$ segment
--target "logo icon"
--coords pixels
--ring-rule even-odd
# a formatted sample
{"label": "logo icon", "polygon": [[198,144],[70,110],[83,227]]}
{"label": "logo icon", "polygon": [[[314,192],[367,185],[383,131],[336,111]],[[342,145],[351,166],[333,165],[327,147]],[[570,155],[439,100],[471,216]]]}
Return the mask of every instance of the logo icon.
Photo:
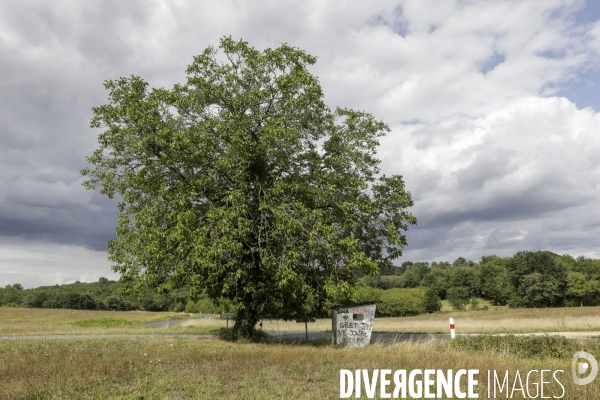
{"label": "logo icon", "polygon": [[[575,353],[572,360],[572,374],[574,383],[578,385],[586,385],[592,382],[596,378],[598,371],[598,364],[596,360],[592,355],[584,351],[580,351]],[[586,373],[591,368],[591,372],[586,378],[581,378],[577,375],[582,375]],[[578,361],[578,360],[586,359],[586,362]]]}

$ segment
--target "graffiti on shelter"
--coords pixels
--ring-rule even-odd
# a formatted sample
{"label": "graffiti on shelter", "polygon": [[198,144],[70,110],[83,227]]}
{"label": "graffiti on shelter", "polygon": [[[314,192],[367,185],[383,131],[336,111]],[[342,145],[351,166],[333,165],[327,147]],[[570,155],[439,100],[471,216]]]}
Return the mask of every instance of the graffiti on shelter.
{"label": "graffiti on shelter", "polygon": [[370,344],[372,327],[375,314],[376,304],[365,305],[335,309],[332,315],[333,341],[338,344],[345,344],[351,347],[362,347]]}

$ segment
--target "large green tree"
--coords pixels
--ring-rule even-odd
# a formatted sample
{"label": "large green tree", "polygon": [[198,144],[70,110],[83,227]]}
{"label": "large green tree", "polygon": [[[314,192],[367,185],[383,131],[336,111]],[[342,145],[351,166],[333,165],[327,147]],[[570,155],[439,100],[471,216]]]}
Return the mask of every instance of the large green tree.
{"label": "large green tree", "polygon": [[307,68],[317,60],[303,51],[284,44],[280,48],[257,51],[244,42],[224,38],[218,48],[209,47],[187,68],[187,82],[169,89],[148,89],[148,84],[137,76],[105,82],[110,102],[93,109],[92,127],[105,129],[99,136],[99,147],[88,159],[92,166],[81,171],[88,178],[84,184],[89,190],[100,186],[102,194],[122,196],[116,238],[109,242],[109,257],[126,291],[145,284],[164,292],[189,284],[193,296],[205,292],[212,300],[229,299],[237,309],[234,331],[241,336],[251,336],[259,317],[299,318],[319,312],[331,298],[353,298],[356,269],[368,275],[390,267],[407,243],[403,232],[417,220],[407,210],[413,203],[400,175],[380,176],[376,154],[379,138],[390,129],[368,113],[338,108],[332,111],[324,102],[320,84]]}
{"label": "large green tree", "polygon": [[505,263],[508,274],[508,278],[513,288],[511,298],[509,302],[511,306],[524,307],[555,307],[563,304],[567,286],[567,271],[557,255],[547,251],[519,251]]}

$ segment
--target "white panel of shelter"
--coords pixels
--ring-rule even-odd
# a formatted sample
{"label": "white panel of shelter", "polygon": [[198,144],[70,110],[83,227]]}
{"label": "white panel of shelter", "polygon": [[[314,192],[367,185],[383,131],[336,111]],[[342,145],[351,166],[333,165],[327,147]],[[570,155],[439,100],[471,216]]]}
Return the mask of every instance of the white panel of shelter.
{"label": "white panel of shelter", "polygon": [[351,347],[363,347],[370,344],[372,327],[375,314],[376,304],[351,307],[338,309],[334,315],[336,327],[335,337],[337,344],[345,344]]}

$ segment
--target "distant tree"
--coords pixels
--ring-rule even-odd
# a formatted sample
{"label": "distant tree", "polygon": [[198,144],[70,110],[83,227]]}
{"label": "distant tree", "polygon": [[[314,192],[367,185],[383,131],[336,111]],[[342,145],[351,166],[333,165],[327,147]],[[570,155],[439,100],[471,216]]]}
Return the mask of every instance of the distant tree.
{"label": "distant tree", "polygon": [[453,310],[464,311],[467,304],[469,303],[470,297],[469,293],[467,289],[463,287],[455,287],[447,290],[447,298],[451,305]]}
{"label": "distant tree", "polygon": [[564,293],[559,286],[557,280],[553,279],[545,279],[543,275],[537,271],[529,274],[522,276],[520,285],[518,289],[518,294],[511,300],[511,304],[519,306],[532,307],[549,307],[558,305],[558,301],[563,299]]}
{"label": "distant tree", "polygon": [[565,267],[562,263],[556,262],[557,255],[546,251],[520,251],[507,261],[506,267],[513,290],[510,302],[511,306],[530,307],[548,307],[559,306],[563,304],[565,299],[567,284],[567,275]]}
{"label": "distant tree", "polygon": [[24,307],[31,308],[42,308],[43,306],[44,301],[46,300],[45,296],[40,296],[33,293],[27,293],[23,298],[20,304]]}
{"label": "distant tree", "polygon": [[92,297],[88,294],[70,293],[66,296],[63,305],[64,308],[76,309],[87,310],[91,310],[96,308],[96,303]]}
{"label": "distant tree", "polygon": [[448,281],[450,287],[464,287],[468,291],[470,295],[475,295],[477,291],[476,287],[475,282],[474,272],[472,268],[468,267],[457,267],[450,270],[448,274]]}
{"label": "distant tree", "polygon": [[367,275],[365,276],[364,276],[359,279],[359,283],[362,285],[371,287],[375,288],[379,288],[381,285],[381,281],[382,277],[378,275],[375,276]]}
{"label": "distant tree", "polygon": [[457,267],[458,268],[463,267],[467,267],[472,266],[472,262],[467,261],[464,257],[458,257],[452,264],[453,267]]}
{"label": "distant tree", "polygon": [[380,274],[382,276],[399,276],[403,274],[405,272],[406,268],[405,263],[404,263],[400,266],[394,265],[388,268],[380,270]]}
{"label": "distant tree", "polygon": [[424,310],[428,313],[432,313],[441,310],[441,301],[435,289],[431,287],[426,289],[425,294],[423,300],[423,306]]}
{"label": "distant tree", "polygon": [[589,306],[598,304],[598,296],[600,293],[600,282],[595,279],[588,279],[585,274],[579,272],[569,271],[567,277],[567,295],[575,304],[583,306],[584,305]]}
{"label": "distant tree", "polygon": [[586,279],[592,279],[600,281],[600,259],[592,259],[581,256],[576,259],[572,269],[577,272],[583,273],[586,277]]}
{"label": "distant tree", "polygon": [[17,283],[13,285],[7,285],[2,290],[0,294],[0,304],[10,304],[8,303],[20,304],[25,294],[21,285]]}
{"label": "distant tree", "polygon": [[438,268],[447,269],[451,267],[451,265],[449,262],[443,261],[435,262],[435,261],[431,263],[431,267],[432,269],[437,267]]}
{"label": "distant tree", "polygon": [[401,282],[401,286],[407,288],[414,288],[418,287],[421,281],[421,277],[419,276],[418,272],[413,270],[412,267],[409,267],[404,274],[400,276]]}
{"label": "distant tree", "polygon": [[508,271],[505,267],[505,259],[493,255],[491,256],[484,256],[478,266],[475,273],[475,280],[478,287],[478,292],[485,297],[491,300],[496,304],[501,305],[505,305],[511,297],[513,290]]}
{"label": "distant tree", "polygon": [[104,307],[109,310],[118,311],[123,311],[127,309],[127,307],[124,302],[119,296],[114,295],[112,296],[108,296],[108,297],[104,299]]}
{"label": "distant tree", "polygon": [[378,287],[385,289],[399,288],[404,287],[403,285],[403,281],[401,276],[392,275],[390,276],[382,276],[379,281]]}
{"label": "distant tree", "polygon": [[169,305],[166,298],[161,296],[147,296],[142,302],[142,306],[145,311],[168,311]]}
{"label": "distant tree", "polygon": [[430,272],[426,275],[424,277],[421,282],[421,286],[434,288],[438,296],[442,299],[446,299],[447,295],[447,291],[450,287],[449,275],[450,273],[449,269],[442,267],[437,266],[432,267]]}

